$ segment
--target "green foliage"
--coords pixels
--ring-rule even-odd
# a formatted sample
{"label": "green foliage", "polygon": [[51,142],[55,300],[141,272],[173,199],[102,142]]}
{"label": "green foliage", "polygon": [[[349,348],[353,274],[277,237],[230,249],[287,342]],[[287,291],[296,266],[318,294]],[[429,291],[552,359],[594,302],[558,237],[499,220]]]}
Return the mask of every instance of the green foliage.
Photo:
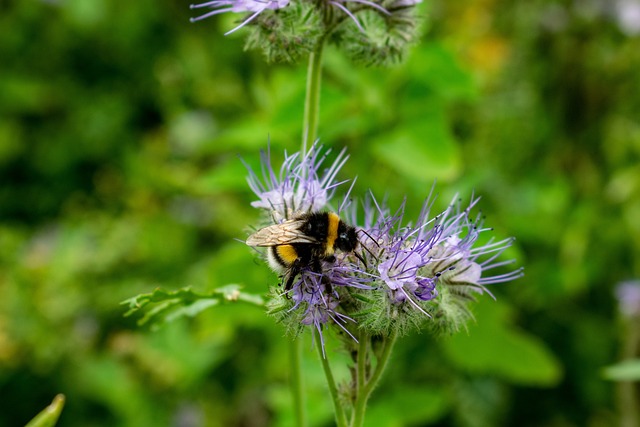
{"label": "green foliage", "polygon": [[456,334],[443,341],[443,348],[451,361],[462,369],[473,374],[494,375],[504,378],[513,383],[536,386],[547,386],[557,384],[562,374],[562,368],[558,361],[538,338],[524,331],[518,330],[508,326],[509,308],[500,302],[478,304],[474,325],[469,325],[467,333]]}
{"label": "green foliage", "polygon": [[64,395],[57,395],[49,406],[48,406],[29,422],[25,427],[53,427],[55,426],[64,406]]}
{"label": "green foliage", "polygon": [[[269,137],[273,153],[300,148],[305,66],[266,66],[262,54],[243,50],[244,35],[260,29],[247,27],[225,38],[221,33],[239,19],[237,15],[190,24],[186,2],[72,1],[58,2],[8,2],[0,15],[0,340],[0,426],[24,425],[63,389],[67,400],[61,420],[66,426],[127,426],[168,425],[190,419],[201,425],[292,425],[285,345],[282,329],[252,304],[227,304],[215,289],[237,282],[248,295],[264,294],[277,280],[241,241],[256,220],[239,155],[254,167]],[[410,47],[403,63],[388,69],[360,68],[333,47],[326,51],[319,128],[322,143],[340,148],[346,145],[352,156],[341,177],[359,176],[354,192],[373,191],[395,205],[408,195],[407,211],[416,211],[437,177],[440,209],[454,193],[482,195],[481,208],[498,235],[519,237],[512,253],[526,268],[526,276],[513,284],[491,287],[497,302],[481,296],[474,309],[476,321],[450,339],[408,334],[392,354],[388,375],[373,393],[369,421],[383,425],[475,425],[570,425],[614,425],[613,382],[601,380],[600,370],[617,362],[619,336],[612,291],[616,282],[640,276],[639,99],[640,38],[624,31],[615,15],[579,2],[437,1],[428,3],[427,36]],[[302,334],[311,426],[330,424],[331,408],[309,337]],[[141,330],[119,303],[133,295],[153,295],[156,288],[177,289],[191,283],[189,306],[168,291],[158,303],[147,299],[141,316],[155,322],[177,313],[181,316],[156,331]],[[348,364],[350,355],[336,354],[336,337],[326,337],[333,365]],[[632,375],[613,369],[606,376],[630,379]],[[148,313],[164,305],[172,308],[153,317]]]}
{"label": "green foliage", "polygon": [[602,375],[605,379],[616,381],[640,381],[640,359],[632,359],[630,360],[625,360],[616,364],[603,368]]}
{"label": "green foliage", "polygon": [[[376,427],[391,427],[408,425],[412,425],[418,423],[422,424],[435,422],[445,414],[449,406],[448,397],[446,391],[441,388],[426,386],[410,386],[395,390],[391,389],[388,398],[373,404],[371,408],[367,411],[367,426]],[[412,408],[410,411],[406,408]]]}

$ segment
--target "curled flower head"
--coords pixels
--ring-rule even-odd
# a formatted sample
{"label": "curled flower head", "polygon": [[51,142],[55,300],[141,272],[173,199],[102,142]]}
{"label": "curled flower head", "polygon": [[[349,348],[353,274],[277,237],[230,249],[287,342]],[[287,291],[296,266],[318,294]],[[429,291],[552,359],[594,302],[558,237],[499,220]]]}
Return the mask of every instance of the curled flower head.
{"label": "curled flower head", "polygon": [[319,48],[322,43],[329,41],[336,45],[355,61],[370,65],[380,65],[398,62],[404,57],[409,46],[418,39],[419,17],[415,7],[421,0],[328,0],[306,1],[276,0],[215,0],[190,5],[192,9],[205,9],[206,13],[191,19],[192,23],[212,16],[228,12],[246,14],[240,24],[225,34],[229,34],[246,26],[248,30],[245,47],[260,49],[269,62],[296,62]]}
{"label": "curled flower head", "polygon": [[337,174],[348,158],[344,149],[340,152],[334,161],[328,168],[322,169],[323,163],[331,150],[323,150],[322,146],[314,144],[307,153],[297,152],[291,155],[285,154],[285,158],[278,172],[272,167],[270,151],[262,152],[262,173],[260,178],[248,165],[249,175],[247,179],[249,186],[259,199],[250,204],[254,207],[267,210],[280,219],[289,219],[296,213],[317,211],[326,208],[334,194],[336,187],[343,183],[335,181]]}
{"label": "curled flower head", "polygon": [[289,4],[289,0],[215,0],[197,4],[191,4],[191,9],[206,8],[212,10],[196,18],[191,18],[191,22],[195,22],[216,15],[228,12],[239,13],[252,13],[242,23],[226,33],[225,35],[235,32],[255,19],[259,14],[268,9],[273,10],[283,8]]}
{"label": "curled flower head", "polygon": [[358,342],[352,331],[356,326],[355,320],[350,316],[346,297],[354,289],[365,290],[370,288],[364,279],[352,277],[352,266],[345,256],[340,256],[333,262],[325,262],[320,272],[314,271],[310,268],[304,268],[299,275],[289,291],[271,290],[271,298],[269,304],[269,312],[291,332],[295,335],[301,332],[305,326],[310,326],[318,332],[319,343],[324,354],[324,331],[327,327],[336,326],[354,342]]}
{"label": "curled flower head", "polygon": [[[322,332],[324,325],[329,324],[336,325],[355,341],[357,341],[349,329],[349,323],[355,324],[354,319],[344,313],[344,309],[341,305],[341,299],[346,291],[345,287],[364,289],[371,289],[361,280],[352,280],[348,279],[349,268],[339,260],[334,263],[325,263],[322,273],[316,272],[306,269],[302,272],[290,291],[292,304],[290,311],[298,310],[301,314],[300,324],[313,326],[318,332],[318,336],[323,340]],[[320,342],[322,346],[324,352],[324,343]]]}
{"label": "curled flower head", "polygon": [[415,283],[417,279],[417,270],[423,263],[422,258],[418,252],[407,250],[398,250],[388,259],[378,265],[378,270],[381,278],[391,290],[397,290],[401,289],[405,286]]}
{"label": "curled flower head", "polygon": [[[367,258],[366,266],[354,275],[370,278],[371,284],[385,298],[373,298],[378,301],[377,310],[370,311],[371,315],[362,321],[377,330],[385,329],[395,322],[401,328],[421,322],[414,316],[419,315],[425,318],[453,312],[445,307],[445,300],[456,304],[456,318],[449,320],[458,325],[467,316],[466,303],[473,298],[473,294],[488,292],[485,285],[513,280],[522,275],[522,268],[500,275],[489,275],[489,271],[513,262],[512,260],[496,262],[496,258],[512,244],[513,238],[497,241],[489,240],[485,245],[476,245],[479,234],[491,230],[482,227],[482,218],[470,218],[470,211],[478,202],[479,198],[472,198],[468,206],[462,210],[460,201],[453,201],[445,211],[431,218],[429,214],[432,203],[430,196],[425,203],[416,223],[405,223],[404,205],[394,215],[373,198],[365,204],[365,233],[369,240],[362,241],[366,251],[361,254]],[[394,312],[399,313],[396,317],[382,316],[378,310],[383,313]]]}
{"label": "curled flower head", "polygon": [[[191,9],[198,9],[202,8],[211,9],[210,11],[200,16],[191,19],[191,22],[199,21],[212,16],[228,12],[237,13],[252,13],[242,23],[233,29],[224,34],[227,35],[238,30],[252,21],[261,13],[266,10],[272,10],[281,9],[289,5],[289,0],[215,0],[202,3],[194,4],[189,5]],[[335,7],[344,13],[354,22],[360,31],[365,32],[361,24],[355,15],[363,7],[372,8],[385,15],[390,15],[389,11],[379,4],[370,0],[328,0],[325,4]],[[347,4],[359,5],[360,9],[350,9]]]}
{"label": "curled flower head", "polygon": [[353,21],[361,33],[366,33],[366,32],[361,23],[355,15],[359,10],[352,11],[351,9],[347,7],[349,3],[353,5],[358,5],[362,7],[367,7],[375,10],[378,12],[388,16],[391,15],[389,11],[380,5],[372,1],[368,0],[329,0],[328,4],[335,7],[344,13]]}
{"label": "curled flower head", "polygon": [[[260,230],[246,240],[252,246],[266,246],[281,257],[273,268],[281,273],[285,283],[284,290],[272,290],[271,313],[297,333],[307,325],[317,330],[323,346],[323,330],[327,327],[336,326],[355,341],[358,328],[372,335],[399,332],[427,323],[433,331],[456,331],[470,315],[468,304],[478,294],[489,293],[487,285],[510,281],[522,276],[522,268],[495,275],[493,270],[511,264],[513,260],[502,261],[497,259],[513,243],[513,239],[495,240],[478,239],[482,234],[492,230],[483,226],[483,216],[471,214],[480,199],[473,196],[466,206],[456,197],[442,213],[432,216],[433,198],[429,195],[415,221],[406,220],[404,202],[395,213],[372,196],[365,199],[362,226],[358,227],[357,205],[349,202],[350,187],[340,207],[341,215],[316,212],[327,207],[341,182],[335,179],[348,157],[343,149],[332,164],[322,168],[329,151],[316,144],[306,153],[285,154],[283,165],[278,169],[273,168],[269,151],[262,154],[262,172],[260,177],[249,168],[248,184],[259,199],[251,203],[254,207],[270,211],[275,224]],[[339,232],[341,226],[351,231],[354,244],[348,247],[336,244],[347,231]],[[265,245],[255,244],[266,235]],[[299,212],[312,213],[299,216]]]}
{"label": "curled flower head", "polygon": [[428,315],[415,301],[428,301],[436,296],[435,287],[435,279],[422,276],[420,270],[425,264],[421,250],[423,245],[419,245],[405,249],[387,250],[386,259],[378,265],[377,271],[382,282],[388,289],[390,301],[395,304],[407,302],[414,305],[414,307]]}

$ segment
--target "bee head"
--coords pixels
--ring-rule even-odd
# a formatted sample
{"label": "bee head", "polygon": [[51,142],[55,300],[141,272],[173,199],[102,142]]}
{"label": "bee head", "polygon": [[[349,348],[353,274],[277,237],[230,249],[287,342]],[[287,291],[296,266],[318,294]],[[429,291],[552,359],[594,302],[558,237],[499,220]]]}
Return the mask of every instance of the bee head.
{"label": "bee head", "polygon": [[355,227],[349,226],[342,222],[341,222],[338,228],[338,236],[335,243],[335,247],[339,250],[345,252],[353,252],[357,247],[358,243],[358,239]]}

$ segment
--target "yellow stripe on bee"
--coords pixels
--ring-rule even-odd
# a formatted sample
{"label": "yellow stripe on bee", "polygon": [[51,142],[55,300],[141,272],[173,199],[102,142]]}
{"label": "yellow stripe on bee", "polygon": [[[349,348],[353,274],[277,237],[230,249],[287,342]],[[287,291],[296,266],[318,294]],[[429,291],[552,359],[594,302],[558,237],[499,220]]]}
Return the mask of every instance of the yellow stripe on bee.
{"label": "yellow stripe on bee", "polygon": [[284,263],[288,265],[292,264],[298,257],[297,251],[295,249],[292,245],[281,245],[276,247],[277,254]]}
{"label": "yellow stripe on bee", "polygon": [[328,256],[333,255],[334,251],[334,245],[336,240],[338,236],[338,229],[340,221],[340,217],[336,214],[331,212],[328,215],[328,223],[327,242],[325,250],[325,255]]}

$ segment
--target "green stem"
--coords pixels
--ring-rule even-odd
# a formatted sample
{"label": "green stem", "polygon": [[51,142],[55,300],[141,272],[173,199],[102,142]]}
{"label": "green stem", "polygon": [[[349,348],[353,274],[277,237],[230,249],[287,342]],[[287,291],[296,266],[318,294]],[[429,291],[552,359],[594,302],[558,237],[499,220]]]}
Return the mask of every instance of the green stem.
{"label": "green stem", "polygon": [[[631,381],[621,381],[617,383],[618,401],[618,405],[620,413],[620,427],[628,427],[637,426],[640,419],[637,398],[636,383]],[[638,357],[638,353],[640,340],[640,318],[634,317],[627,320],[623,328],[623,336],[621,356],[621,360],[629,360]]]}
{"label": "green stem", "polygon": [[370,336],[366,333],[361,331],[358,338],[359,340],[359,345],[357,357],[357,364],[356,393],[356,398],[358,398],[361,392],[364,388],[366,383],[366,364],[367,358],[368,344],[370,340]]}
{"label": "green stem", "polygon": [[289,339],[289,351],[291,370],[291,389],[295,415],[296,423],[297,426],[305,427],[307,425],[306,418],[303,395],[303,384],[301,372],[301,346],[302,340],[298,339]]}
{"label": "green stem", "polygon": [[316,345],[326,378],[329,389],[334,406],[337,427],[347,427],[348,425],[347,420],[343,406],[340,400],[339,395],[329,362],[323,350],[321,342],[320,333],[316,330],[314,330]]}
{"label": "green stem", "polygon": [[319,111],[320,91],[322,71],[322,58],[325,42],[325,37],[321,37],[318,41],[316,47],[309,57],[309,61],[307,73],[307,80],[303,122],[302,153],[306,153],[308,144],[312,144],[316,140],[319,117]]}
{"label": "green stem", "polygon": [[[312,142],[316,139],[318,123],[322,57],[325,37],[321,37],[315,49],[310,55],[309,60],[306,91],[303,122],[302,154],[305,155],[307,151],[307,141],[311,140]],[[293,339],[290,343],[291,377],[291,389],[293,397],[297,426],[305,427],[307,425],[303,398],[304,394],[301,372],[301,341]],[[327,376],[328,381],[331,374],[329,369]],[[328,365],[324,368],[327,374]],[[324,359],[321,355],[323,362],[324,364]]]}
{"label": "green stem", "polygon": [[[386,337],[382,353],[378,359],[376,365],[376,367],[369,380],[358,390],[351,425],[351,427],[359,427],[363,426],[367,402],[372,392],[375,388],[383,373],[387,365],[398,334],[396,332],[392,332],[392,334]],[[364,334],[359,339],[368,341],[370,340],[370,336]],[[358,361],[360,361],[360,353],[358,356]],[[357,370],[361,370],[359,366]]]}

